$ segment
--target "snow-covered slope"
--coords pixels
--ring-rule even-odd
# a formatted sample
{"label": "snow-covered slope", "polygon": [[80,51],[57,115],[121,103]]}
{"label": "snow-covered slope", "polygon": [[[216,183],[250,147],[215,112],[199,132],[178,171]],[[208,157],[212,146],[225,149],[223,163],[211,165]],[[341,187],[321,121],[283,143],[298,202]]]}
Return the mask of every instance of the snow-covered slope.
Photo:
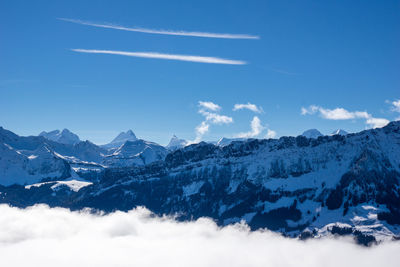
{"label": "snow-covered slope", "polygon": [[316,129],[310,129],[305,131],[302,133],[302,137],[303,136],[307,138],[313,138],[315,139],[319,137],[319,136],[323,136],[320,131],[319,131]]}
{"label": "snow-covered slope", "polygon": [[253,230],[265,227],[288,235],[305,237],[329,234],[352,234],[360,243],[369,244],[375,240],[386,240],[400,234],[400,201],[400,122],[393,122],[384,128],[368,130],[357,134],[327,136],[311,139],[303,136],[293,137],[283,137],[278,140],[248,140],[221,147],[206,143],[191,145],[168,154],[163,161],[132,169],[118,169],[107,172],[102,180],[81,196],[81,206],[92,206],[102,209],[120,209],[127,210],[138,205],[144,205],[160,214],[179,214],[180,219],[193,219],[203,216],[214,218],[221,225],[237,222],[245,220]]}
{"label": "snow-covered slope", "polygon": [[79,137],[75,134],[71,132],[67,129],[63,129],[62,131],[58,130],[47,132],[44,131],[39,134],[39,136],[41,136],[45,137],[45,138],[59,143],[68,144],[76,144],[80,142],[80,141]]}
{"label": "snow-covered slope", "polygon": [[[0,127],[0,185],[35,183],[48,180],[65,179],[76,173],[88,180],[96,180],[99,174],[106,168],[112,166],[130,166],[147,164],[155,161],[164,159],[167,152],[165,148],[157,144],[141,140],[131,141],[127,141],[119,147],[107,149],[96,145],[88,141],[82,141],[72,144],[60,143],[59,140],[53,141],[43,136],[36,136],[22,137]],[[132,134],[129,130],[120,140],[132,138]]]}
{"label": "snow-covered slope", "polygon": [[25,184],[34,183],[43,179],[53,180],[54,179],[62,179],[70,176],[70,166],[63,160],[54,155],[54,153],[45,145],[39,147],[31,151],[18,151],[9,145],[4,143],[0,143],[0,185]]}
{"label": "snow-covered slope", "polygon": [[151,163],[159,160],[163,160],[168,153],[167,149],[162,146],[155,143],[139,139],[135,141],[127,141],[111,154],[106,156],[103,161],[103,165],[117,167],[125,167],[130,166],[143,165]]}
{"label": "snow-covered slope", "polygon": [[243,141],[247,139],[243,138],[228,138],[222,137],[224,138],[220,138],[216,144],[218,146],[225,146],[230,144],[235,141]]}
{"label": "snow-covered slope", "polygon": [[175,135],[174,134],[170,141],[166,147],[169,150],[174,150],[179,149],[185,147],[188,143],[187,141],[183,139],[180,139]]}
{"label": "snow-covered slope", "polygon": [[105,148],[117,148],[124,144],[127,141],[136,141],[137,139],[136,135],[134,134],[132,130],[129,130],[125,132],[122,132],[109,143],[105,145],[102,146]]}
{"label": "snow-covered slope", "polygon": [[330,134],[333,135],[346,135],[349,133],[347,132],[346,131],[341,129],[338,129],[334,131]]}

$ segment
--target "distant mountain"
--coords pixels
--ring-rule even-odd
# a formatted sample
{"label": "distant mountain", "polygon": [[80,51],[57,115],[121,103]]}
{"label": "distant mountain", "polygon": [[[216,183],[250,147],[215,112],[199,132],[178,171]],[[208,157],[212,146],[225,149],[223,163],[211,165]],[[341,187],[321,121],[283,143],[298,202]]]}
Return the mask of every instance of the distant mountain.
{"label": "distant mountain", "polygon": [[310,129],[305,131],[302,133],[302,137],[303,136],[307,138],[313,138],[315,139],[319,137],[319,136],[323,136],[320,131],[319,131],[316,129]]}
{"label": "distant mountain", "polygon": [[185,147],[188,143],[189,142],[183,139],[180,139],[175,135],[174,134],[170,141],[166,147],[169,150],[174,150],[179,149]]}
{"label": "distant mountain", "polygon": [[347,132],[346,131],[341,129],[338,129],[334,131],[330,134],[333,135],[346,135],[349,133]]}
{"label": "distant mountain", "polygon": [[[23,184],[30,184],[44,181],[59,180],[75,177],[80,177],[84,179],[95,180],[102,171],[108,167],[129,167],[147,164],[164,159],[167,153],[167,149],[160,145],[142,140],[126,141],[121,145],[116,148],[107,148],[93,144],[89,141],[82,141],[72,144],[60,142],[60,139],[70,135],[64,130],[64,134],[55,131],[37,136],[22,137],[17,135],[12,132],[0,127],[0,185]],[[127,139],[131,139],[135,138],[133,132],[129,131],[118,137],[120,138],[115,141],[120,142]]]}
{"label": "distant mountain", "polygon": [[49,140],[51,140],[59,143],[68,144],[75,144],[80,142],[79,136],[71,132],[67,129],[63,129],[62,131],[58,130],[47,132],[44,131],[39,134],[39,136],[42,136]]}
{"label": "distant mountain", "polygon": [[163,160],[167,154],[167,149],[162,146],[155,143],[139,139],[135,141],[127,141],[111,154],[106,156],[103,161],[103,165],[117,167],[122,167],[143,165],[151,163],[159,160]]}
{"label": "distant mountain", "polygon": [[124,144],[127,141],[134,141],[138,140],[136,136],[133,132],[132,130],[129,130],[125,132],[122,132],[109,143],[105,145],[101,146],[103,147],[108,148],[117,148]]}

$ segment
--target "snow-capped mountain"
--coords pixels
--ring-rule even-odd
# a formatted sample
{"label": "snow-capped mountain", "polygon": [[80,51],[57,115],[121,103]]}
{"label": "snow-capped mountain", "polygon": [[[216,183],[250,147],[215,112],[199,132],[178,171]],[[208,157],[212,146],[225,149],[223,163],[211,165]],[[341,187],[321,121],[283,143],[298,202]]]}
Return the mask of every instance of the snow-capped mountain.
{"label": "snow-capped mountain", "polygon": [[104,165],[116,167],[124,167],[142,165],[148,164],[159,160],[163,160],[167,154],[167,149],[162,146],[155,143],[139,139],[135,141],[127,141],[111,154],[106,156],[103,161]]}
{"label": "snow-capped mountain", "polygon": [[[64,139],[60,142],[51,140],[43,136],[36,136],[22,137],[0,127],[0,185],[4,185],[34,183],[51,180],[60,180],[75,176],[80,176],[88,180],[97,179],[96,174],[102,172],[105,168],[117,166],[131,166],[147,164],[155,161],[164,159],[167,153],[166,149],[160,145],[142,140],[130,141],[125,141],[122,145],[117,148],[105,148],[94,144],[89,141],[82,141],[73,144],[63,143]],[[133,132],[129,131],[121,135],[117,142],[127,139],[132,139]]]}
{"label": "snow-capped mountain", "polygon": [[333,135],[346,135],[349,133],[347,132],[346,131],[341,129],[338,129],[334,131],[330,134]]}
{"label": "snow-capped mountain", "polygon": [[68,144],[75,144],[80,142],[79,136],[71,132],[67,129],[63,129],[62,131],[58,130],[47,132],[44,131],[39,134],[39,136],[41,136],[45,137],[45,138],[59,143]]}
{"label": "snow-capped mountain", "polygon": [[[157,214],[175,215],[179,220],[191,220],[206,216],[212,218],[221,226],[245,220],[252,229],[267,228],[288,236],[304,238],[328,235],[353,235],[361,244],[370,244],[376,241],[399,238],[400,230],[400,122],[391,122],[386,127],[364,131],[355,134],[322,136],[315,139],[302,136],[273,139],[236,141],[224,146],[218,146],[204,142],[193,144],[171,152],[150,163],[146,161],[136,162],[142,155],[160,148],[145,141],[127,142],[103,160],[131,160],[134,164],[123,165],[115,164],[116,168],[108,167],[99,172],[87,170],[86,177],[96,176],[91,183],[81,184],[73,190],[64,184],[50,181],[32,186],[0,186],[0,202],[7,203],[17,206],[26,206],[40,203],[77,209],[89,207],[107,211],[131,209],[138,206],[145,206]],[[31,143],[26,139],[6,133],[0,139],[4,145],[9,144],[15,153],[7,151],[7,158],[29,154],[20,147],[26,143],[40,144],[40,137],[31,138]],[[1,166],[13,166],[2,159]]]}
{"label": "snow-capped mountain", "polygon": [[316,129],[310,129],[305,131],[302,133],[302,137],[303,136],[307,138],[311,138],[315,139],[319,137],[319,136],[323,136],[321,132]]}
{"label": "snow-capped mountain", "polygon": [[134,134],[132,130],[129,130],[125,132],[122,132],[109,143],[105,145],[102,146],[105,148],[117,148],[124,144],[127,141],[136,141],[137,139],[136,135]]}
{"label": "snow-capped mountain", "polygon": [[170,139],[170,141],[166,147],[169,150],[174,150],[179,149],[185,147],[188,143],[189,142],[183,139],[179,139],[176,135],[172,135],[174,136]]}

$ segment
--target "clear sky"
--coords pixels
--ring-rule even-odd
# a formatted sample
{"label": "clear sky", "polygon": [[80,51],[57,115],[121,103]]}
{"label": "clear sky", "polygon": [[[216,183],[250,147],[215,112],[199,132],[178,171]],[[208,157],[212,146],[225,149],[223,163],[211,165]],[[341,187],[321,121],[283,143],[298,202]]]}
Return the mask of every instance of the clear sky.
{"label": "clear sky", "polygon": [[[166,144],[172,134],[190,140],[212,140],[224,136],[251,136],[255,137],[297,135],[308,128],[316,128],[325,134],[339,128],[353,132],[383,124],[400,116],[400,79],[400,1],[209,1],[10,1],[0,1],[0,125],[21,135],[37,135],[40,131],[67,128],[84,138],[100,144],[109,142],[118,132],[132,129],[138,137]],[[97,24],[123,26],[131,31],[100,27]],[[214,33],[229,33],[223,36],[208,34],[199,37],[187,32]],[[249,104],[256,106],[240,106],[234,111],[234,104]],[[145,52],[149,54],[128,54]],[[173,35],[181,31],[187,33]],[[73,19],[68,21],[59,18]]]}

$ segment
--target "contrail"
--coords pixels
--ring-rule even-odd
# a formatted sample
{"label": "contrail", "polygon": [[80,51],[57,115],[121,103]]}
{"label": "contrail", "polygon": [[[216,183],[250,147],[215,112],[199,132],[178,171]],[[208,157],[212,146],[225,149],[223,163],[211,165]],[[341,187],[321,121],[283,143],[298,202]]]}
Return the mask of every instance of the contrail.
{"label": "contrail", "polygon": [[127,27],[111,24],[110,23],[102,24],[85,21],[75,19],[61,18],[57,19],[78,24],[91,26],[105,28],[121,30],[128,31],[145,33],[154,34],[173,35],[178,36],[189,36],[196,37],[211,38],[234,39],[260,39],[260,37],[255,35],[241,34],[220,33],[198,32],[177,31],[165,30],[161,30],[149,29],[138,27]]}
{"label": "contrail", "polygon": [[248,64],[244,61],[226,59],[214,57],[208,57],[189,55],[167,54],[160,53],[156,52],[129,52],[123,51],[103,50],[81,49],[71,49],[72,51],[77,52],[83,53],[104,54],[108,54],[128,56],[134,57],[149,58],[172,60],[184,61],[204,63],[219,64],[239,65],[243,65]]}

